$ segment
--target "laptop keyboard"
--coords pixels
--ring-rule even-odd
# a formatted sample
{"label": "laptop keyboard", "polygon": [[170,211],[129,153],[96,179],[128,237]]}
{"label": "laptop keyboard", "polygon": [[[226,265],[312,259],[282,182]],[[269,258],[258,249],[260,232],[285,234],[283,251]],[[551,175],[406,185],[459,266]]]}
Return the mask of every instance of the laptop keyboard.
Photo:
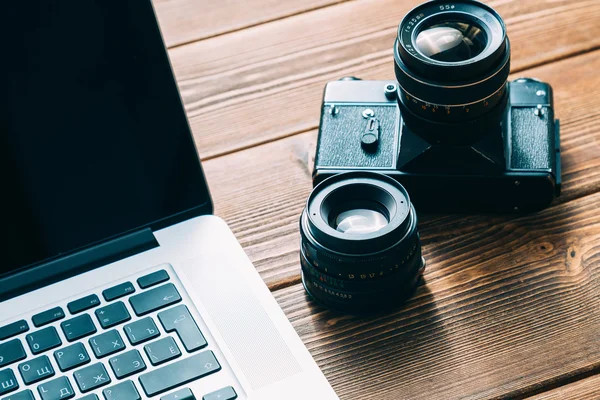
{"label": "laptop keyboard", "polygon": [[[174,389],[178,390],[160,397],[161,400],[232,400],[238,397],[232,385],[198,397],[184,385],[220,371],[221,365],[212,351],[205,349],[209,344],[186,305],[182,303],[182,297],[165,270],[159,270],[136,279],[137,287],[131,282],[124,282],[101,291],[104,304],[97,294],[92,294],[66,304],[68,314],[59,306],[34,315],[30,320],[36,330],[31,330],[27,320],[16,321],[0,328],[0,400],[61,400],[73,398],[88,400],[100,400],[97,395],[88,393],[100,389],[104,400],[135,400],[159,395]],[[55,326],[45,326],[59,320],[64,342]],[[14,337],[27,332],[23,340]],[[56,378],[57,370],[66,374]],[[27,356],[26,345],[33,356]],[[157,367],[147,371],[149,365]],[[17,373],[23,384],[19,385]]]}

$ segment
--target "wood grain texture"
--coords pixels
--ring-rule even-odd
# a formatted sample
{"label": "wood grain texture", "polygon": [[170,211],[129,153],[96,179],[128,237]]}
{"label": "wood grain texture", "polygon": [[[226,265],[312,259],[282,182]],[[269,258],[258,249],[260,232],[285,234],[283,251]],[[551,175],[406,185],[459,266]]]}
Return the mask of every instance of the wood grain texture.
{"label": "wood grain texture", "polygon": [[152,0],[161,26],[165,41],[168,47],[176,46],[214,36],[279,19],[339,3],[348,0],[298,0],[290,1],[268,0],[246,0],[242,1],[230,0]]}
{"label": "wood grain texture", "polygon": [[[406,12],[422,0],[373,0],[349,2],[173,49],[170,54],[198,147],[202,158],[208,158],[316,128],[318,123],[320,101],[325,82],[352,74],[367,79],[393,79],[392,48],[397,25]],[[519,70],[593,49],[600,45],[597,28],[600,17],[600,2],[593,0],[542,0],[538,1],[496,0],[490,2],[506,20],[511,40],[513,69]]]}
{"label": "wood grain texture", "polygon": [[[311,170],[317,131],[312,131],[205,162],[204,166],[215,204],[215,212],[228,222],[267,284],[274,289],[299,281],[298,253],[299,244],[298,219],[311,188]],[[600,190],[600,100],[597,90],[587,90],[600,85],[600,76],[597,71],[600,50],[527,71],[527,75],[535,75],[554,84],[556,108],[562,120],[563,193],[558,201],[563,202],[589,194]],[[423,238],[427,240],[426,229]]]}
{"label": "wood grain texture", "polygon": [[[333,313],[309,302],[299,282],[299,245],[298,218],[311,188],[311,169],[323,84],[348,74],[370,79],[393,78],[391,52],[396,26],[406,11],[422,0],[357,0],[303,13],[336,1],[304,0],[300,3],[250,0],[245,15],[235,15],[228,0],[207,12],[214,20],[201,28],[186,0],[156,1],[159,16],[170,20],[162,25],[168,39],[175,45],[214,35],[220,36],[172,48],[170,53],[198,146],[215,203],[217,212],[231,227],[318,363],[342,399],[455,399],[522,398],[551,389],[533,398],[597,398],[597,374],[600,370],[600,279],[600,100],[598,67],[600,59],[600,3],[596,0],[489,0],[506,20],[513,49],[513,69],[520,76],[535,76],[554,85],[557,116],[562,119],[563,194],[554,206],[540,213],[523,216],[492,216],[420,215],[420,226],[424,255],[428,262],[424,282],[413,299],[397,312],[361,318]],[[266,24],[278,14],[295,16]],[[260,4],[267,8],[257,14],[253,8]]]}
{"label": "wood grain texture", "polygon": [[600,398],[600,375],[595,375],[582,380],[545,392],[529,398],[526,400],[596,400]]}
{"label": "wood grain texture", "polygon": [[597,210],[600,194],[593,194],[546,210],[538,214],[521,217],[440,217],[424,228],[426,256],[429,263],[424,285],[420,286],[415,297],[400,310],[379,316],[355,317],[330,312],[308,301],[300,284],[275,292],[277,299],[341,399],[486,399],[495,398],[518,399],[556,382],[600,370],[600,309],[598,305],[600,294],[600,214]]}

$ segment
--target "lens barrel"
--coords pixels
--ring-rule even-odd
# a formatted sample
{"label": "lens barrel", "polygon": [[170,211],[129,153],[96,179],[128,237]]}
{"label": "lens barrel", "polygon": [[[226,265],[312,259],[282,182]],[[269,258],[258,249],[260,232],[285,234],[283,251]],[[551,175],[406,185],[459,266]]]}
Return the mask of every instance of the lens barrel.
{"label": "lens barrel", "polygon": [[[413,294],[424,268],[417,224],[417,217],[406,190],[395,180],[387,176],[372,172],[347,172],[330,177],[315,187],[300,218],[302,280],[306,290],[315,300],[328,307],[351,313],[373,312],[399,305]],[[345,231],[335,229],[338,215],[354,215],[357,227],[367,227],[364,231],[360,229]],[[388,222],[383,226],[377,225],[374,230],[365,209],[384,215]]]}
{"label": "lens barrel", "polygon": [[394,48],[395,72],[399,85],[399,103],[406,123],[410,129],[412,120],[416,121],[413,125],[426,121],[447,125],[420,129],[450,131],[464,131],[469,129],[463,125],[459,128],[457,123],[481,119],[489,113],[496,113],[507,104],[507,80],[510,68],[510,47],[505,25],[500,16],[489,6],[473,0],[460,0],[451,3],[439,1],[427,2],[410,11],[400,24]]}

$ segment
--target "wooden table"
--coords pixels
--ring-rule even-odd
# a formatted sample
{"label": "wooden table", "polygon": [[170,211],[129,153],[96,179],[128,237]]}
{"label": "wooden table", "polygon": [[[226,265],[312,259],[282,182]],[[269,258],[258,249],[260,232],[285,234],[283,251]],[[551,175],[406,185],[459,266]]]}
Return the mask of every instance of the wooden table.
{"label": "wooden table", "polygon": [[393,79],[392,45],[397,25],[405,13],[423,0],[154,0],[219,216],[227,221],[341,399],[430,399],[536,398],[567,399],[600,398],[600,264],[600,0],[489,0],[506,20],[512,44],[513,76],[533,76],[553,84],[557,114],[562,123],[563,194],[554,205],[539,214],[520,216],[487,216],[422,215],[420,227],[427,266],[425,282],[406,306],[394,312],[364,319],[327,311],[308,300],[300,283],[298,218],[311,188],[311,168],[324,83],[350,74],[366,79]]}

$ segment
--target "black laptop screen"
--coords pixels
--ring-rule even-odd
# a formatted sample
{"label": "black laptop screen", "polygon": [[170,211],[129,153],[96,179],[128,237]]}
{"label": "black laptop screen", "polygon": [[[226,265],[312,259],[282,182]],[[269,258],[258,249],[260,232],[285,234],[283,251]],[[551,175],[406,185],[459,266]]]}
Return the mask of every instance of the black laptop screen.
{"label": "black laptop screen", "polygon": [[0,276],[72,251],[78,248],[145,226],[158,227],[166,218],[190,210],[210,210],[210,201],[194,145],[156,22],[150,1],[79,0],[75,1],[11,1],[2,6],[0,80],[0,169],[2,229],[7,237],[1,239]]}

